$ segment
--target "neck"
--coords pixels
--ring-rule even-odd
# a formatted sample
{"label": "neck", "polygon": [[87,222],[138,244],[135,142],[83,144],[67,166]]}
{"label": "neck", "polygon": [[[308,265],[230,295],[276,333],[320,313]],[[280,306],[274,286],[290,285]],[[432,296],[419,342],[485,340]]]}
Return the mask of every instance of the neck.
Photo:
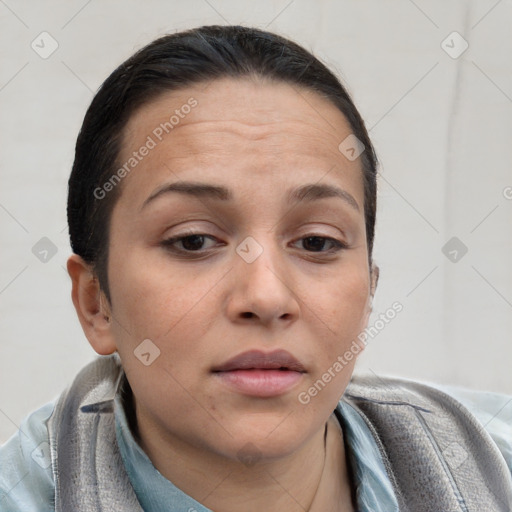
{"label": "neck", "polygon": [[230,459],[176,439],[170,439],[167,434],[161,436],[154,426],[139,422],[140,444],[156,468],[166,478],[184,492],[212,510],[230,512],[243,510],[249,512],[265,510],[269,512],[285,510],[289,512],[338,512],[353,511],[341,429],[336,418],[332,415],[326,424],[299,449],[289,456],[277,459],[261,459],[253,463]]}

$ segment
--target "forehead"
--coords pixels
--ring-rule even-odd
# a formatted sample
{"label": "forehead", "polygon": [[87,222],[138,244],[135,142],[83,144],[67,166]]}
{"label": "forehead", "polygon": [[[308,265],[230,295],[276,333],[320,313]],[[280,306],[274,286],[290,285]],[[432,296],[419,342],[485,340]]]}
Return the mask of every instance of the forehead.
{"label": "forehead", "polygon": [[[254,184],[266,180],[318,180],[328,174],[331,181],[341,180],[353,188],[352,192],[362,198],[362,180],[360,160],[349,161],[340,153],[338,146],[351,132],[351,128],[343,114],[330,102],[313,91],[285,83],[247,79],[222,79],[195,85],[182,90],[162,93],[159,97],[140,108],[131,117],[124,130],[122,148],[117,162],[121,165],[133,158],[139,159],[123,186],[132,201],[164,180],[175,181],[183,177],[209,177],[234,184],[249,180]],[[133,155],[146,145],[152,148],[142,157]]]}

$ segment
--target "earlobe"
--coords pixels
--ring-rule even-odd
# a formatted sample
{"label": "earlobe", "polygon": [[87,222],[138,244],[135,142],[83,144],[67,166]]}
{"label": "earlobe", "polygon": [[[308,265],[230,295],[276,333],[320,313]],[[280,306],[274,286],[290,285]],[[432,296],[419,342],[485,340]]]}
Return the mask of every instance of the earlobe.
{"label": "earlobe", "polygon": [[368,308],[366,317],[365,326],[367,325],[370,316],[373,309],[372,305],[378,282],[379,278],[380,270],[378,266],[372,263],[370,271],[370,292]]}
{"label": "earlobe", "polygon": [[370,275],[371,280],[370,291],[371,298],[373,299],[373,298],[375,294],[379,278],[380,272],[380,268],[376,265],[373,262],[372,265]]}
{"label": "earlobe", "polygon": [[94,350],[101,355],[109,355],[116,350],[115,340],[113,335],[110,306],[101,288],[97,277],[88,263],[79,256],[74,254],[69,257],[67,264],[67,269],[72,281],[72,299],[80,322],[85,334]]}

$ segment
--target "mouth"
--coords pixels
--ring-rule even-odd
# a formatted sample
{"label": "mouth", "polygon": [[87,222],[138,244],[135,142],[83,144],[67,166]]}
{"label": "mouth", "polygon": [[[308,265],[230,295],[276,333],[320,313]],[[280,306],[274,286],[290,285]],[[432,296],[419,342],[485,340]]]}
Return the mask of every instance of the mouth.
{"label": "mouth", "polygon": [[285,350],[277,350],[269,353],[253,350],[238,355],[212,370],[213,374],[232,390],[245,395],[260,397],[273,397],[281,395],[287,392],[299,382],[306,370],[302,363]]}

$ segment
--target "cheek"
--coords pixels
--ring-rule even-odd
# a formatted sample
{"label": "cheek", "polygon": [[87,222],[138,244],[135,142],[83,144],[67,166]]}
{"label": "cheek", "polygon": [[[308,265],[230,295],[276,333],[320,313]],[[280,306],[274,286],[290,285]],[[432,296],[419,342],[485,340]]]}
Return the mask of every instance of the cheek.
{"label": "cheek", "polygon": [[[140,403],[145,403],[157,410],[164,401],[173,403],[173,411],[185,414],[190,404],[190,395],[183,390],[193,388],[197,368],[205,365],[204,360],[208,355],[197,342],[204,336],[209,326],[208,311],[214,310],[206,291],[212,285],[209,279],[199,279],[184,273],[164,271],[164,261],[141,257],[134,251],[129,257],[120,262],[112,272],[111,283],[115,336],[119,354],[133,390]],[[143,350],[150,353],[149,360],[158,355],[147,367],[137,355],[142,353],[141,346],[149,347]]]}
{"label": "cheek", "polygon": [[[218,315],[214,289],[219,277],[215,271],[206,275],[181,271],[167,266],[165,256],[153,251],[149,254],[134,249],[128,258],[114,260],[114,253],[111,260],[119,262],[112,271],[111,284],[115,335],[118,351],[128,373],[129,369],[144,370],[145,374],[152,375],[152,380],[169,380],[169,376],[164,374],[157,376],[148,370],[164,366],[183,384],[191,385],[192,368],[207,366],[209,353],[199,341],[205,338]],[[155,364],[144,368],[135,356],[142,341],[150,339],[160,352]]]}
{"label": "cheek", "polygon": [[320,299],[326,311],[327,324],[334,335],[335,343],[339,345],[347,341],[347,337],[356,335],[363,329],[369,305],[369,278],[368,269],[358,265],[354,265],[341,275],[339,279],[334,280],[333,284],[326,290],[324,290]]}
{"label": "cheek", "polygon": [[154,251],[150,252],[151,257],[141,251],[134,250],[128,257],[115,259],[116,255],[112,253],[112,261],[118,262],[112,270],[110,282],[113,306],[113,312],[120,320],[125,322],[127,329],[135,338],[145,337],[157,339],[161,337],[179,323],[194,306],[199,303],[204,293],[203,288],[209,284],[205,279],[197,279],[176,269],[170,269],[166,268],[165,258],[155,257]]}
{"label": "cheek", "polygon": [[368,273],[362,267],[351,269],[327,289],[323,290],[321,296],[317,297],[316,313],[317,319],[316,324],[321,333],[317,338],[320,348],[315,357],[317,363],[309,380],[307,389],[302,389],[306,394],[304,401],[309,401],[318,405],[322,402],[334,407],[348,384],[358,356],[362,351],[362,346],[357,336],[365,329],[369,304],[369,280]]}

